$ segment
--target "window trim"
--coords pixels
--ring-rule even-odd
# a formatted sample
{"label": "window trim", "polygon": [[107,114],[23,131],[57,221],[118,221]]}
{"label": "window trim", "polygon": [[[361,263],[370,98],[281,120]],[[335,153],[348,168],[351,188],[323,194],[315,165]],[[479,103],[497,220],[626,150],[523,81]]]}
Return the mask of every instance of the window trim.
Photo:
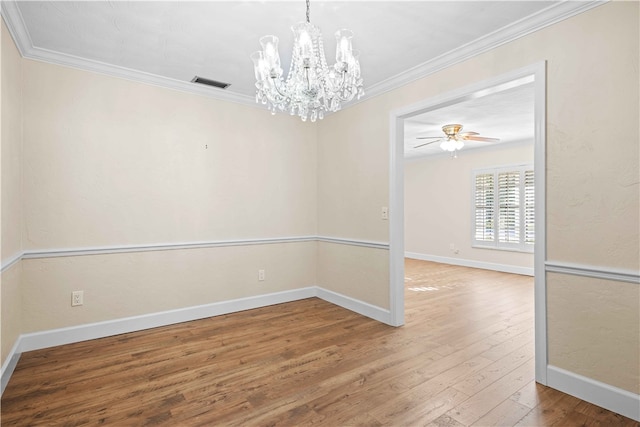
{"label": "window trim", "polygon": [[[487,249],[505,251],[528,253],[534,253],[535,243],[525,243],[525,179],[526,171],[533,171],[535,176],[535,171],[533,163],[518,163],[509,165],[473,169],[471,175],[471,207],[470,211],[471,223],[470,231],[471,235],[471,247],[478,249]],[[511,243],[499,242],[499,229],[498,224],[499,208],[498,185],[498,175],[505,172],[520,172],[519,210],[520,220],[520,241],[517,243]],[[494,242],[476,240],[476,177],[483,174],[493,174],[494,190]],[[534,199],[534,212],[535,210],[535,197]]]}

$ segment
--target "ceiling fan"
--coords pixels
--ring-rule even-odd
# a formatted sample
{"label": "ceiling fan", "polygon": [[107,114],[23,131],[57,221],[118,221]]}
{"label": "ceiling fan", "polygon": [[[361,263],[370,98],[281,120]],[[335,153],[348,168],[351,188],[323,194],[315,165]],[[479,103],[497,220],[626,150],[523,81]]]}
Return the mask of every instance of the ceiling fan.
{"label": "ceiling fan", "polygon": [[428,136],[418,137],[415,139],[434,139],[432,140],[413,147],[418,148],[437,142],[442,141],[440,146],[443,150],[451,152],[453,156],[456,151],[464,147],[464,141],[468,140],[486,142],[496,142],[500,140],[499,138],[480,137],[478,132],[466,131],[468,132],[460,132],[463,127],[461,124],[450,124],[442,126],[442,130],[445,135],[443,136]]}

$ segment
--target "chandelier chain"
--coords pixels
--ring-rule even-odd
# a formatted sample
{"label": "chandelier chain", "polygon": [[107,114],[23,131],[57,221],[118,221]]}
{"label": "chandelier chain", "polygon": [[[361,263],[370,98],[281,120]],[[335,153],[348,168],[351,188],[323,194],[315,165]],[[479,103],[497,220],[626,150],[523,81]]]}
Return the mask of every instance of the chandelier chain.
{"label": "chandelier chain", "polygon": [[310,0],[306,0],[306,22],[309,23],[310,23]]}

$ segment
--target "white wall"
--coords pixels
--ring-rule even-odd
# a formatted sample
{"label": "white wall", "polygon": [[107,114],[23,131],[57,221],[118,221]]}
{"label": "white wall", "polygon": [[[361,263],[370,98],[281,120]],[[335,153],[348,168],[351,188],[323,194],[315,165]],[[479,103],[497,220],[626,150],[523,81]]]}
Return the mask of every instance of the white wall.
{"label": "white wall", "polygon": [[[473,248],[471,239],[472,215],[472,170],[477,169],[506,166],[518,164],[533,164],[533,141],[497,145],[495,148],[487,149],[461,150],[456,159],[445,153],[405,161],[405,253],[409,257],[461,265],[468,265],[518,272],[533,272],[533,253],[528,253],[487,249]],[[455,245],[455,250],[450,249],[451,244]]]}

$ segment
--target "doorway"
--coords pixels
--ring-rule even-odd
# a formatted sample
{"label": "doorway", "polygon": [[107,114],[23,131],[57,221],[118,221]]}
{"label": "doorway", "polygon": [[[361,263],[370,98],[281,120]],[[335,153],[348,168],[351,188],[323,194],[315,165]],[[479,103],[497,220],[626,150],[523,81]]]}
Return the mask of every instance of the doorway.
{"label": "doorway", "polygon": [[519,86],[528,81],[533,81],[534,90],[534,151],[535,197],[535,227],[536,233],[534,257],[535,355],[535,372],[536,381],[546,385],[547,353],[546,320],[546,287],[544,271],[544,263],[546,258],[545,213],[545,142],[546,92],[545,63],[541,62],[506,74],[452,91],[391,112],[390,117],[390,206],[393,213],[390,218],[390,311],[392,324],[398,326],[404,324],[404,264],[405,252],[404,229],[404,146],[405,120],[427,113]]}

